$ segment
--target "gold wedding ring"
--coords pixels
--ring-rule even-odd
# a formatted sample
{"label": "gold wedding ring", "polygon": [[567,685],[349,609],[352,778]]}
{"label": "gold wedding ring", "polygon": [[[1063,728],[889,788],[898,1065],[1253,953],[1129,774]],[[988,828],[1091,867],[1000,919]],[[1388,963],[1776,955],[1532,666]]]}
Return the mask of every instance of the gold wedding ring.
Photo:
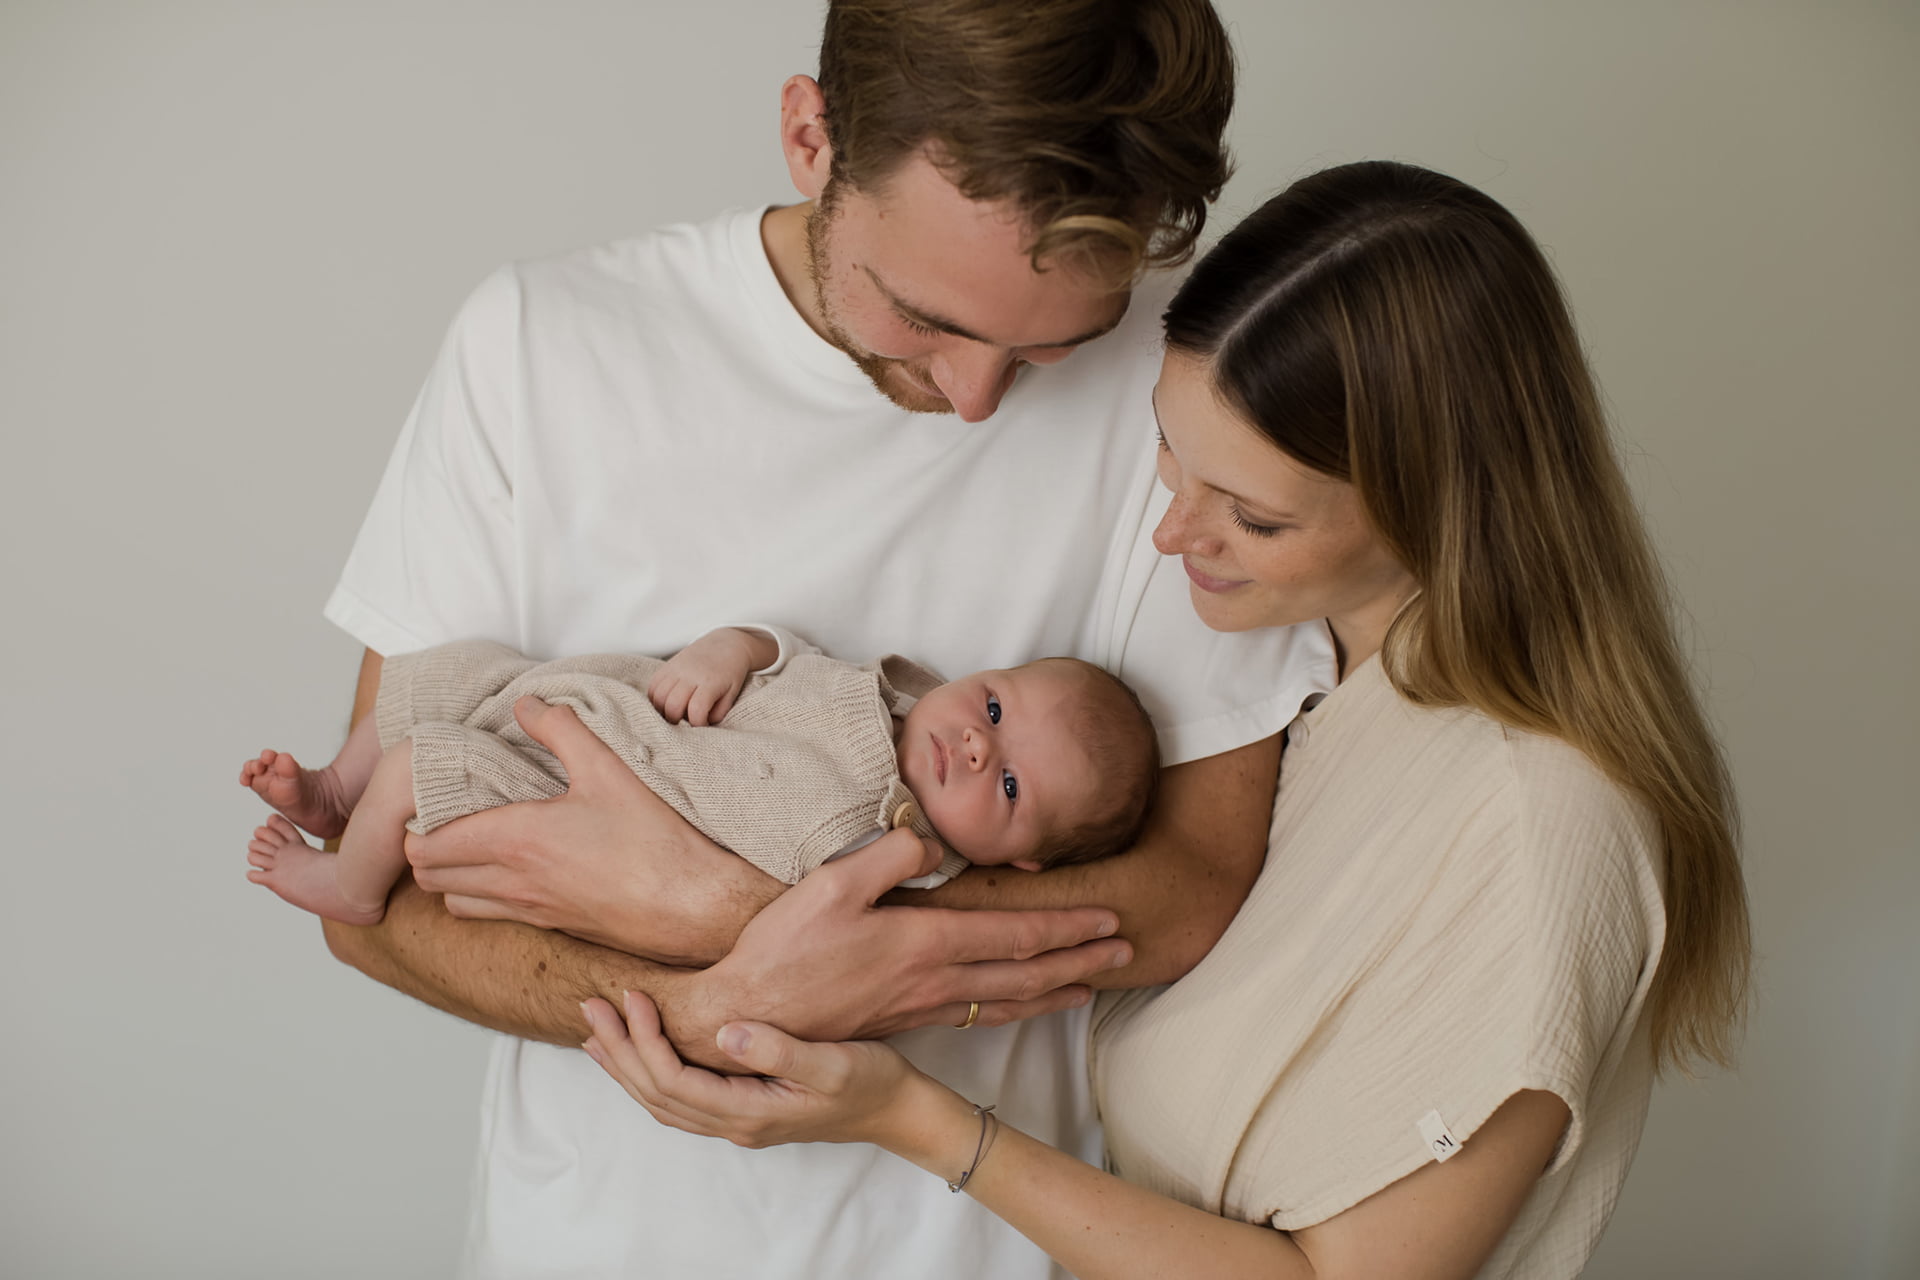
{"label": "gold wedding ring", "polygon": [[980,1002],[976,1000],[971,1002],[969,1013],[963,1022],[956,1025],[957,1029],[967,1029],[974,1025],[979,1015],[981,1007]]}

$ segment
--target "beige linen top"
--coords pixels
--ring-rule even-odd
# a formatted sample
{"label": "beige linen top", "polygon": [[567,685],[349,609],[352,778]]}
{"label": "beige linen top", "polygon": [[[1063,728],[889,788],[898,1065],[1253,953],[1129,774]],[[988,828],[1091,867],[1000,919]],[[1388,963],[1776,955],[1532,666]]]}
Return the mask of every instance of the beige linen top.
{"label": "beige linen top", "polygon": [[1448,1142],[1465,1143],[1502,1101],[1521,1089],[1551,1090],[1568,1104],[1572,1120],[1553,1159],[1481,1277],[1577,1275],[1610,1215],[1643,1127],[1652,1074],[1642,1008],[1664,935],[1658,831],[1649,812],[1605,779],[1583,754],[1554,739],[1506,729],[1476,711],[1420,709],[1396,694],[1375,658],[1289,727],[1265,870],[1221,941],[1187,977],[1169,987],[1104,995],[1095,1011],[1091,1067],[1114,1170],[1131,1181],[1230,1218],[1291,1229],[1323,1222],[1426,1164]]}

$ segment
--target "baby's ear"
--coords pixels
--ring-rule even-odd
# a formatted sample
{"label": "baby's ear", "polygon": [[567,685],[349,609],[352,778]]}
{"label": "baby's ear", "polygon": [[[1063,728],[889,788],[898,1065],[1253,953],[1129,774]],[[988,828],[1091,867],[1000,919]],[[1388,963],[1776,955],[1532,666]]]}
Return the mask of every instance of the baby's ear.
{"label": "baby's ear", "polygon": [[1036,872],[1044,869],[1043,864],[1033,859],[1018,859],[1006,864],[1025,871]]}

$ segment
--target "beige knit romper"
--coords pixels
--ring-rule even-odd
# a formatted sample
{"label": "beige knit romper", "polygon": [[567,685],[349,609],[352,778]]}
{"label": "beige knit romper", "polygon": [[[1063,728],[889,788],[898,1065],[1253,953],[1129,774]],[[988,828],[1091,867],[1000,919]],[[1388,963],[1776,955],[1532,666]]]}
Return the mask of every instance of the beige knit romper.
{"label": "beige knit romper", "polygon": [[[597,655],[540,663],[492,642],[459,642],[385,660],[375,714],[383,749],[410,737],[417,816],[408,826],[421,834],[460,816],[508,803],[557,796],[566,790],[565,768],[520,729],[511,710],[526,694],[568,706],[656,793],[706,836],[790,884],[862,836],[892,825],[910,795],[897,773],[892,723],[941,679],[897,655],[861,667],[816,654],[795,655],[776,675],[753,675],[720,726],[668,725],[644,693],[661,660],[637,655]],[[934,835],[916,806],[906,814],[919,835]],[[953,874],[967,864],[951,853],[941,870]]]}

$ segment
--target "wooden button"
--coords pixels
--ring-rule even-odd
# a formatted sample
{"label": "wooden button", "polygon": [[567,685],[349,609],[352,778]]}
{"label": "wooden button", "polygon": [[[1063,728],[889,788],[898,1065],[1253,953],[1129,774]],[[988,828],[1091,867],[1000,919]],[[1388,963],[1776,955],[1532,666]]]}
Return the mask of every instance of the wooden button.
{"label": "wooden button", "polygon": [[918,816],[917,806],[911,801],[904,801],[893,812],[890,826],[894,829],[911,826]]}

